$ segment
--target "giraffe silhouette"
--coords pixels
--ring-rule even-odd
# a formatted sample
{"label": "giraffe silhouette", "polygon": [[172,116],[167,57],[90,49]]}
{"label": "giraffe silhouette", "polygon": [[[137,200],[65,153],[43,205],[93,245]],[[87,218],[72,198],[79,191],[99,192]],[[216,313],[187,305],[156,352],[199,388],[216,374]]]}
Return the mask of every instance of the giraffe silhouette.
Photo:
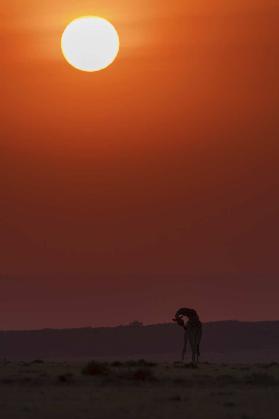
{"label": "giraffe silhouette", "polygon": [[[185,356],[187,348],[188,338],[191,347],[192,355],[192,363],[196,365],[199,361],[200,353],[200,344],[202,336],[202,324],[197,313],[194,309],[184,308],[180,308],[176,313],[173,321],[177,323],[180,326],[184,328],[184,343],[182,353],[182,361],[184,361]],[[183,317],[187,317],[188,321],[184,322]]]}

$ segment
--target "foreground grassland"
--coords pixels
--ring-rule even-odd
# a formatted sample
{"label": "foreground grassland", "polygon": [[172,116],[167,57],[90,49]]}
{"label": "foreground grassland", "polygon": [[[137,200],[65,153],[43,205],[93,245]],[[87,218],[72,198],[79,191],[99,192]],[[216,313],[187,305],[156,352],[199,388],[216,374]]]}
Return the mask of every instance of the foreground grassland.
{"label": "foreground grassland", "polygon": [[266,419],[279,417],[279,364],[233,365],[202,364],[197,368],[177,363],[173,364],[154,364],[141,361],[116,362],[105,364],[94,362],[88,364],[44,362],[36,360],[32,362],[1,362],[0,367],[0,416],[4,419],[30,418],[43,419],[119,419],[146,419],[177,419],[185,418],[196,419]]}

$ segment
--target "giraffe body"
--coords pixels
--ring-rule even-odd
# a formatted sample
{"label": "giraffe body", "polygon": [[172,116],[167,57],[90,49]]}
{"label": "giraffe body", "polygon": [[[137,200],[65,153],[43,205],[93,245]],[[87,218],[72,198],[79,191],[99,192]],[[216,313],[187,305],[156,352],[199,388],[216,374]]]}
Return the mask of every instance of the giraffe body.
{"label": "giraffe body", "polygon": [[[183,327],[185,331],[184,334],[184,344],[182,354],[182,360],[184,360],[186,352],[188,339],[190,344],[192,355],[192,360],[193,364],[198,363],[200,354],[200,344],[202,336],[202,324],[196,311],[192,309],[184,308],[180,308],[176,313],[174,320],[179,326]],[[183,318],[184,316],[188,318],[188,320],[185,324]]]}

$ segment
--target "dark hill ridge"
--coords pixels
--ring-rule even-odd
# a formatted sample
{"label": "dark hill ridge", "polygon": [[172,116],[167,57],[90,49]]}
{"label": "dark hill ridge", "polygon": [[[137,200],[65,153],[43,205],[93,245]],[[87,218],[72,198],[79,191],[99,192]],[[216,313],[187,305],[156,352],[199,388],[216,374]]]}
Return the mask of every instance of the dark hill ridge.
{"label": "dark hill ridge", "polygon": [[[146,326],[122,326],[110,328],[88,328],[56,330],[51,328],[37,331],[0,331],[0,358],[15,359],[33,359],[37,358],[52,359],[96,358],[100,357],[109,359],[141,357],[163,360],[170,360],[179,359],[183,338],[183,330],[172,324],[162,324]],[[202,345],[202,359],[206,361],[241,362],[256,361],[267,362],[279,360],[279,321],[257,322],[222,321],[204,324],[204,329]]]}

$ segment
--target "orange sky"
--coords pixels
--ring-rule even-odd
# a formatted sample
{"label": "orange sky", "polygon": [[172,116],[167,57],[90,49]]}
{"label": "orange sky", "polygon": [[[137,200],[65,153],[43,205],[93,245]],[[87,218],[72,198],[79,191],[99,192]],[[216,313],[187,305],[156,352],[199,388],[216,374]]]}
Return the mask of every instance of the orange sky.
{"label": "orange sky", "polygon": [[[196,306],[204,319],[240,318],[245,319],[278,318],[278,240],[278,132],[279,83],[278,28],[279,5],[277,0],[143,0],[137,1],[11,0],[1,2],[1,101],[0,186],[1,190],[0,285],[2,318],[0,328],[26,328],[53,326],[78,326],[86,324],[116,324],[137,318],[147,322],[167,321],[179,305]],[[60,51],[60,37],[66,24],[75,17],[89,13],[109,18],[120,32],[121,50],[115,63],[105,71],[89,74],[74,70],[64,60]]]}

